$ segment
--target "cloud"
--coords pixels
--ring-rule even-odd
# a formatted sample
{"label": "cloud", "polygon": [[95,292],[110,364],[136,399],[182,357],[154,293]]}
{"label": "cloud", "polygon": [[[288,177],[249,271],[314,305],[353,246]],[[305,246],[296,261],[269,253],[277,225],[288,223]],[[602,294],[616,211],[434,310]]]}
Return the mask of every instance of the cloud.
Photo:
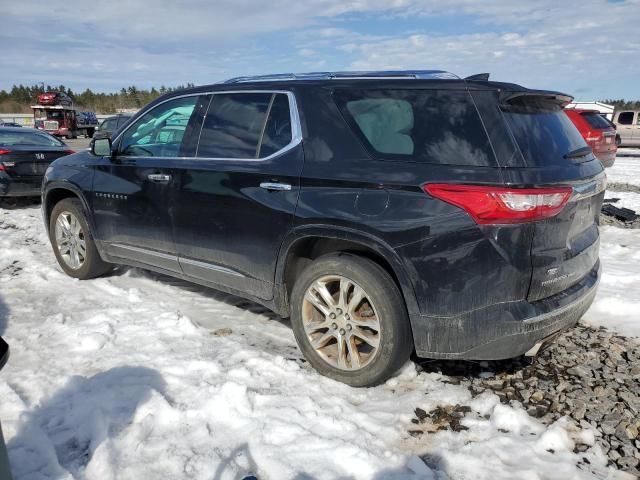
{"label": "cloud", "polygon": [[274,0],[267,4],[255,0],[183,1],[157,0],[153,2],[114,0],[90,5],[80,0],[50,1],[46,8],[34,0],[24,0],[3,5],[3,27],[0,33],[3,54],[0,58],[0,89],[16,83],[64,83],[73,87],[109,90],[133,83],[141,86],[213,82],[229,76],[310,69],[443,68],[464,75],[490,70],[493,77],[534,86],[575,91],[588,89],[592,95],[639,97],[634,82],[640,75],[640,62],[632,61],[640,50],[640,39],[636,32],[640,19],[640,0],[611,3],[601,0],[541,0],[534,2],[513,2],[505,0],[447,0],[316,0],[296,1]]}

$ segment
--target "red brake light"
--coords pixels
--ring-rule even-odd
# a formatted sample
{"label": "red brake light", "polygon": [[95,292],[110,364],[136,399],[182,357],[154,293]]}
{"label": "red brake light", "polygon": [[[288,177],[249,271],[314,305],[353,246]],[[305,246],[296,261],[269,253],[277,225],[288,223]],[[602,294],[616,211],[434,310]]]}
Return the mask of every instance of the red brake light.
{"label": "red brake light", "polygon": [[11,150],[5,149],[0,148],[0,155],[3,155],[11,153]]}
{"label": "red brake light", "polygon": [[76,153],[74,150],[68,149],[69,150],[64,150],[64,152],[66,155],[70,155]]}
{"label": "red brake light", "polygon": [[424,191],[434,197],[464,209],[479,224],[506,224],[531,222],[555,216],[564,208],[572,193],[572,187],[533,188],[525,189],[485,186],[440,184],[425,184]]}

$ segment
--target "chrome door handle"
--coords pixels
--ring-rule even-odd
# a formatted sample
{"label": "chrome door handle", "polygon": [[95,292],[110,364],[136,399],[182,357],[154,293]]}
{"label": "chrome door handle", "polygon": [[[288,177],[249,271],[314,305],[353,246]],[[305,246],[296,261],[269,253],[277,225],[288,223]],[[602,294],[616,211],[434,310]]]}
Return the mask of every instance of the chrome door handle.
{"label": "chrome door handle", "polygon": [[169,182],[171,179],[171,175],[163,174],[148,174],[147,178],[152,181],[157,182]]}
{"label": "chrome door handle", "polygon": [[261,184],[260,182],[260,187],[267,190],[276,191],[290,191],[293,187],[289,184],[278,183],[266,182],[262,182]]}

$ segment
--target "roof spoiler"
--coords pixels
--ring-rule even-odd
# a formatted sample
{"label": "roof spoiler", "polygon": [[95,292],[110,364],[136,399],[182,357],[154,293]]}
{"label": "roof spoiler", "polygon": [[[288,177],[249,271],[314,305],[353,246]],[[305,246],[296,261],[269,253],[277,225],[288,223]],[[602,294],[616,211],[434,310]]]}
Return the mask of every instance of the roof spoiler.
{"label": "roof spoiler", "polygon": [[490,73],[478,73],[480,74],[475,74],[464,78],[465,81],[488,81],[490,76]]}
{"label": "roof spoiler", "polygon": [[525,102],[528,98],[532,99],[539,99],[548,102],[557,104],[563,108],[573,101],[574,97],[570,95],[558,92],[538,90],[527,90],[529,91],[506,92],[502,92],[500,100],[503,105],[508,105],[517,99]]}

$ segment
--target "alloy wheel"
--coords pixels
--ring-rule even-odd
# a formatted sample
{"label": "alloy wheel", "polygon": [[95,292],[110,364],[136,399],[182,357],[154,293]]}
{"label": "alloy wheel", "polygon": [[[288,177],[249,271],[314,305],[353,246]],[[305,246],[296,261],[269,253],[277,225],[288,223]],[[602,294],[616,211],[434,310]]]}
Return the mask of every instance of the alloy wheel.
{"label": "alloy wheel", "polygon": [[379,349],[381,333],[380,321],[375,306],[369,295],[355,282],[343,276],[338,275],[322,276],[313,282],[305,293],[302,308],[302,321],[304,329],[311,346],[329,365],[342,370],[358,370],[369,364],[375,357]]}
{"label": "alloy wheel", "polygon": [[63,261],[72,269],[76,270],[82,267],[86,259],[86,249],[85,234],[81,224],[77,217],[72,213],[68,211],[64,211],[57,217],[55,228],[55,239],[58,250]]}

